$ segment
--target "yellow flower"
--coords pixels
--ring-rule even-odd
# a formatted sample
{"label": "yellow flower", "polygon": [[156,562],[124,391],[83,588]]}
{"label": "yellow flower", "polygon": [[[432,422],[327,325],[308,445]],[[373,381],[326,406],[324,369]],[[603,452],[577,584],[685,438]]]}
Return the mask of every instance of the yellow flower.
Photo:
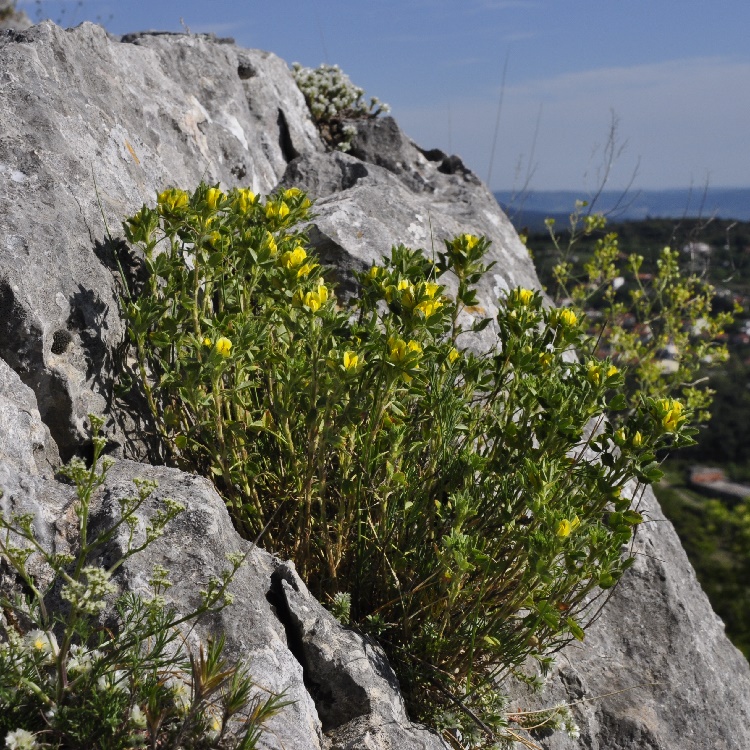
{"label": "yellow flower", "polygon": [[210,208],[216,209],[219,203],[223,200],[224,196],[221,190],[217,188],[209,188],[206,194],[206,201]]}
{"label": "yellow flower", "polygon": [[309,262],[299,268],[297,272],[297,278],[303,278],[307,276],[310,272],[316,268],[318,264]]}
{"label": "yellow flower", "polygon": [[271,256],[275,256],[278,251],[277,245],[273,236],[270,232],[266,232],[266,237],[264,243],[268,249]]}
{"label": "yellow flower", "polygon": [[391,337],[388,342],[389,346],[389,358],[394,361],[402,361],[406,353],[406,342],[399,338]]}
{"label": "yellow flower", "polygon": [[157,203],[160,209],[172,212],[187,207],[189,203],[187,192],[177,189],[172,188],[164,191],[157,196]]}
{"label": "yellow flower", "polygon": [[430,317],[442,306],[442,302],[438,300],[430,299],[428,300],[424,300],[415,306],[414,310],[418,310],[424,314],[426,319]]}
{"label": "yellow flower", "polygon": [[589,362],[587,368],[587,379],[593,384],[597,386],[600,384],[601,376],[601,367],[592,362]]}
{"label": "yellow flower", "polygon": [[407,344],[403,339],[392,337],[388,340],[389,348],[389,357],[391,361],[399,363],[404,361],[411,353],[421,354],[423,350],[418,341],[410,340]]}
{"label": "yellow flower", "polygon": [[553,360],[553,356],[551,352],[544,352],[539,354],[539,359],[540,363],[544,368],[548,368],[551,364]]}
{"label": "yellow flower", "polygon": [[211,345],[212,347],[212,342],[210,338],[206,337],[204,337],[203,342],[204,346],[210,347]]}
{"label": "yellow flower", "polygon": [[461,239],[468,249],[471,249],[476,246],[479,241],[479,237],[469,234],[461,234]]}
{"label": "yellow flower", "polygon": [[317,290],[305,293],[302,299],[302,303],[310,309],[315,314],[329,298],[329,291],[325,285],[321,282],[319,285]]}
{"label": "yellow flower", "polygon": [[448,354],[448,358],[451,363],[455,362],[459,357],[460,355],[456,347],[452,348]]}
{"label": "yellow flower", "polygon": [[514,291],[513,296],[513,300],[522,306],[528,306],[532,300],[534,296],[533,291],[528,289],[523,288],[519,288]]}
{"label": "yellow flower", "polygon": [[267,203],[266,208],[266,217],[270,219],[275,218],[283,219],[289,214],[290,210],[287,204],[283,201],[278,203],[272,202]]}
{"label": "yellow flower", "polygon": [[577,323],[577,315],[571,310],[566,308],[559,311],[557,317],[560,323],[567,327],[574,327]]}
{"label": "yellow flower", "polygon": [[372,266],[369,270],[367,276],[368,280],[373,281],[383,274],[384,270],[382,267],[376,266]]}
{"label": "yellow flower", "polygon": [[580,520],[576,515],[571,522],[571,520],[564,519],[559,522],[556,531],[556,535],[560,538],[565,538],[567,537],[580,526]]}
{"label": "yellow flower", "polygon": [[640,431],[636,431],[632,439],[632,445],[636,448],[641,447],[643,439]]}
{"label": "yellow flower", "polygon": [[441,286],[433,282],[425,282],[425,292],[429,298],[434,298]]}
{"label": "yellow flower", "polygon": [[293,187],[284,191],[283,196],[286,199],[291,199],[299,196],[303,193],[299,188]]}
{"label": "yellow flower", "polygon": [[254,204],[256,197],[252,190],[242,188],[237,190],[236,195],[236,205],[242,213],[246,212]]}
{"label": "yellow flower", "polygon": [[231,340],[225,337],[221,337],[216,341],[215,348],[217,353],[224,357],[229,357],[232,346]]}
{"label": "yellow flower", "polygon": [[606,373],[607,378],[610,378],[617,374],[619,371],[617,367],[611,364]]}
{"label": "yellow flower", "polygon": [[313,313],[317,312],[320,308],[321,304],[320,300],[315,292],[308,292],[303,296],[303,301],[304,305],[308,307]]}
{"label": "yellow flower", "polygon": [[684,407],[680,401],[671,399],[660,399],[657,403],[657,408],[658,412],[661,417],[662,424],[665,430],[669,432],[675,432],[685,420],[683,413]]}
{"label": "yellow flower", "polygon": [[281,262],[282,266],[288,269],[295,269],[302,265],[308,255],[302,246],[297,246],[292,251],[288,251],[283,254],[281,258]]}
{"label": "yellow flower", "polygon": [[343,357],[343,362],[344,368],[348,371],[354,370],[357,368],[359,361],[359,356],[355,352],[351,351],[345,351]]}
{"label": "yellow flower", "polygon": [[397,288],[399,291],[408,290],[413,290],[413,285],[407,280],[403,279],[398,282]]}

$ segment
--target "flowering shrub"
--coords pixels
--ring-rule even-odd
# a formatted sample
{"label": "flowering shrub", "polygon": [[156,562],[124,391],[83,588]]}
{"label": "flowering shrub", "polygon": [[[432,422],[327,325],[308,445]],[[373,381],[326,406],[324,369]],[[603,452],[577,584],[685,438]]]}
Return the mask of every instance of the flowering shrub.
{"label": "flowering shrub", "polygon": [[[133,593],[116,596],[117,589],[109,577],[125,560],[148,546],[183,508],[169,499],[145,528],[145,541],[137,543],[134,536],[139,524],[135,514],[156,487],[149,481],[136,482],[137,495],[119,500],[120,517],[114,525],[91,537],[89,519],[92,495],[102,484],[110,464],[106,458],[98,465],[106,440],[98,434],[103,422],[92,415],[94,458],[90,469],[76,459],[62,471],[77,487],[75,510],[80,528],[76,555],[54,553],[45,549],[34,534],[32,515],[18,515],[9,519],[0,513],[0,559],[15,571],[29,593],[11,599],[0,597],[4,617],[0,622],[0,735],[9,749],[30,750],[34,748],[232,748],[248,750],[256,745],[263,722],[285,705],[277,695],[263,701],[251,697],[253,682],[244,669],[227,665],[222,658],[223,638],[212,640],[189,653],[177,626],[223,608],[232,600],[227,588],[244,557],[235,554],[221,578],[210,580],[197,610],[182,617],[166,606],[162,593],[170,584],[165,569],[157,567],[150,582],[154,596],[147,600]],[[126,554],[108,568],[88,564],[121,526],[130,532]],[[48,584],[43,590],[30,572],[32,562],[46,566],[50,574]],[[67,608],[50,610],[49,598],[57,588]],[[108,601],[114,601],[108,627],[102,627],[100,617],[108,608]]]}
{"label": "flowering shrub", "polygon": [[[388,650],[412,712],[444,730],[447,739],[470,736],[483,721],[475,746],[515,737],[534,722],[526,715],[506,713],[494,681],[521,671],[530,656],[547,669],[551,652],[572,638],[582,639],[602,591],[612,588],[632,561],[621,552],[642,519],[629,500],[660,476],[656,452],[690,443],[689,410],[676,400],[623,395],[624,373],[610,360],[597,359],[582,316],[570,309],[548,309],[536,291],[516,288],[500,303],[496,320],[476,320],[473,331],[494,326],[498,346],[482,354],[461,351],[460,311],[477,305],[476,284],[491,266],[484,263],[489,241],[466,233],[448,242],[436,262],[403,245],[359,277],[361,291],[348,310],[341,309],[326,275],[295,226],[308,217],[309,201],[294,187],[263,200],[241,189],[222,194],[203,184],[193,194],[162,192],[154,210],[146,207],[124,224],[129,240],[142,247],[149,279],[143,294],[124,301],[141,384],[173,462],[211,477],[227,502],[237,528],[250,539],[262,533],[265,546],[293,560],[315,594],[331,601],[338,615],[376,635]],[[573,727],[561,708],[536,717],[541,724]],[[441,281],[447,273],[457,278],[457,297],[449,298]]]}
{"label": "flowering shrub", "polygon": [[299,63],[294,63],[292,70],[296,83],[304,95],[310,111],[324,138],[330,145],[342,151],[348,151],[357,132],[356,127],[353,123],[345,121],[376,116],[381,113],[387,113],[390,108],[376,97],[371,98],[368,105],[363,99],[364,90],[353,85],[348,76],[342,72],[338,66],[322,65],[315,69],[302,67]]}

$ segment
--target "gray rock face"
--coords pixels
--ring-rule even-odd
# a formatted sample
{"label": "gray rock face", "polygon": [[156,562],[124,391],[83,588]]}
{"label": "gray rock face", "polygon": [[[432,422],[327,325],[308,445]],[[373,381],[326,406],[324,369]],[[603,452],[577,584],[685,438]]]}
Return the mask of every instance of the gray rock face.
{"label": "gray rock face", "polygon": [[[127,275],[138,267],[121,247],[120,222],[169,185],[192,189],[203,179],[226,188],[242,185],[267,194],[279,184],[305,187],[318,201],[308,233],[325,261],[334,264],[345,291],[352,288],[351,270],[363,270],[398,243],[440,251],[443,239],[465,231],[490,237],[496,264],[480,293],[484,315],[494,315],[497,296],[514,285],[539,286],[529,255],[487,189],[454,157],[417,148],[389,117],[360,122],[351,154],[327,153],[285,64],[274,56],[198,35],[135,34],[118,41],[90,23],[66,32],[47,22],[23,32],[0,31],[0,396],[0,484],[3,509],[23,508],[36,514],[39,537],[63,551],[69,543],[71,488],[53,479],[54,467],[85,447],[84,416],[92,411],[109,415],[110,438],[118,456],[139,456],[146,436],[120,414],[113,403],[113,384],[124,333],[117,300],[118,259]],[[711,747],[741,750],[750,746],[750,668],[725,637],[700,588],[671,527],[650,495],[645,501],[650,518],[637,539],[638,558],[585,640],[561,653],[557,673],[540,701],[586,700],[574,708],[583,733],[577,742],[558,736],[538,740],[547,748],[690,750]],[[438,736],[408,721],[391,669],[375,644],[337,623],[313,598],[290,566],[255,548],[235,580],[235,604],[201,626],[203,634],[218,628],[226,633],[230,656],[247,658],[259,684],[294,698],[262,741],[270,748],[444,748]],[[224,568],[224,553],[250,547],[235,534],[221,499],[204,480],[173,470],[120,459],[111,471],[101,497],[98,519],[106,521],[118,493],[131,493],[134,476],[157,480],[160,490],[142,510],[147,517],[167,495],[188,507],[157,544],[122,568],[121,586],[141,591],[154,562],[170,569],[175,586],[168,591],[177,608],[193,605],[207,578]],[[513,703],[526,708],[535,700],[517,691]],[[108,554],[118,555],[117,539]]]}
{"label": "gray rock face", "polygon": [[186,35],[134,35],[129,44],[112,40],[102,28],[88,23],[65,31],[47,21],[28,30],[0,32],[0,83],[3,92],[0,107],[0,276],[0,355],[36,393],[42,419],[48,424],[63,457],[68,459],[84,439],[82,424],[87,412],[105,412],[111,400],[113,355],[123,338],[114,281],[116,240],[110,241],[107,227],[119,237],[121,221],[167,186],[195,187],[201,179],[226,186],[249,185],[265,194],[277,184],[291,158],[323,148],[301,95],[283,61],[273,55]]}
{"label": "gray rock face", "polygon": [[665,518],[651,490],[646,491],[639,507],[646,520],[637,533],[634,549],[635,563],[616,587],[599,620],[588,630],[583,644],[571,644],[557,657],[557,669],[540,697],[516,696],[520,706],[582,701],[572,708],[582,735],[576,742],[559,733],[539,742],[547,750],[634,750],[639,747],[648,750],[739,750],[750,746],[750,670],[744,656],[726,639],[723,623],[712,611],[671,523]]}
{"label": "gray rock face", "polygon": [[360,122],[351,155],[338,152],[325,154],[312,153],[301,156],[290,163],[283,178],[284,185],[301,187],[317,200],[309,237],[324,261],[335,266],[345,291],[351,291],[351,270],[362,271],[381,259],[393,246],[401,243],[411,247],[422,247],[429,255],[444,250],[444,241],[462,233],[485,235],[494,243],[487,258],[497,264],[478,287],[484,306],[477,314],[494,317],[498,311],[494,301],[514,286],[540,287],[527,251],[489,190],[470,172],[462,168],[449,173],[440,170],[444,160],[432,161],[401,132],[392,117]]}

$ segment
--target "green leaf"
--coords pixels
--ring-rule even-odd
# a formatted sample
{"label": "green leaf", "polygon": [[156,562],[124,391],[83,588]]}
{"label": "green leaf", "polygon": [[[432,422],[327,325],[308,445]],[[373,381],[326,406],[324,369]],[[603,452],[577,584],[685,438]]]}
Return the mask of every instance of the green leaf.
{"label": "green leaf", "polygon": [[628,401],[624,393],[617,393],[614,397],[608,404],[607,406],[610,410],[615,411],[625,410],[628,406]]}
{"label": "green leaf", "polygon": [[480,320],[473,323],[470,329],[475,332],[479,332],[483,330],[488,326],[491,321],[491,318],[485,318]]}
{"label": "green leaf", "polygon": [[584,631],[572,617],[568,617],[566,620],[566,623],[570,632],[578,641],[584,641],[585,635]]}
{"label": "green leaf", "polygon": [[633,510],[626,510],[622,515],[624,522],[630,525],[637,525],[643,522],[643,516],[639,513]]}

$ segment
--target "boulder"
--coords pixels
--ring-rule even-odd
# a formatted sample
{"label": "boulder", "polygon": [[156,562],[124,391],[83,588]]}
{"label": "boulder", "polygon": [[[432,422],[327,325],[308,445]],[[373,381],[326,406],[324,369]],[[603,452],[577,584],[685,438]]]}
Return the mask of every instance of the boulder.
{"label": "boulder", "polygon": [[[225,632],[230,656],[248,660],[258,684],[293,698],[261,742],[268,748],[443,748],[438,735],[408,721],[392,670],[375,642],[340,624],[313,598],[292,567],[237,537],[221,499],[205,480],[172,469],[130,460],[148,455],[150,437],[142,419],[119,409],[113,387],[124,352],[124,329],[118,301],[119,274],[138,274],[139,261],[122,243],[121,221],[170,185],[191,190],[202,180],[228,188],[245,185],[265,195],[280,185],[305,187],[318,201],[307,233],[325,261],[334,264],[343,292],[352,293],[354,270],[364,270],[398,242],[438,253],[445,238],[465,231],[490,237],[495,265],[480,292],[482,314],[494,315],[497,297],[515,285],[539,287],[529,255],[487,188],[454,156],[418,148],[390,118],[362,120],[349,155],[325,149],[286,64],[277,57],[204,35],[139,33],[117,39],[91,23],[67,31],[47,22],[23,31],[0,31],[0,289],[0,483],[3,512],[21,508],[36,515],[38,536],[61,551],[71,542],[71,487],[54,478],[59,461],[86,454],[86,413],[106,414],[110,450],[117,458],[95,508],[99,523],[111,518],[117,495],[131,492],[134,477],[154,479],[160,488],[141,510],[144,521],[168,495],[187,507],[159,541],[120,569],[118,583],[140,592],[154,563],[172,572],[171,600],[177,608],[194,605],[207,577],[222,570],[226,551],[248,550],[248,560],[235,579],[235,604],[200,625],[198,633]],[[582,735],[576,742],[557,735],[537,740],[546,748],[695,750],[707,747],[750,748],[750,668],[725,637],[668,522],[649,493],[642,501],[649,517],[636,541],[637,562],[618,586],[583,644],[569,645],[559,656],[556,672],[540,699],[513,686],[515,709],[573,700]],[[119,555],[125,541],[114,539],[107,555]],[[5,576],[0,585],[12,588],[16,582]]]}

